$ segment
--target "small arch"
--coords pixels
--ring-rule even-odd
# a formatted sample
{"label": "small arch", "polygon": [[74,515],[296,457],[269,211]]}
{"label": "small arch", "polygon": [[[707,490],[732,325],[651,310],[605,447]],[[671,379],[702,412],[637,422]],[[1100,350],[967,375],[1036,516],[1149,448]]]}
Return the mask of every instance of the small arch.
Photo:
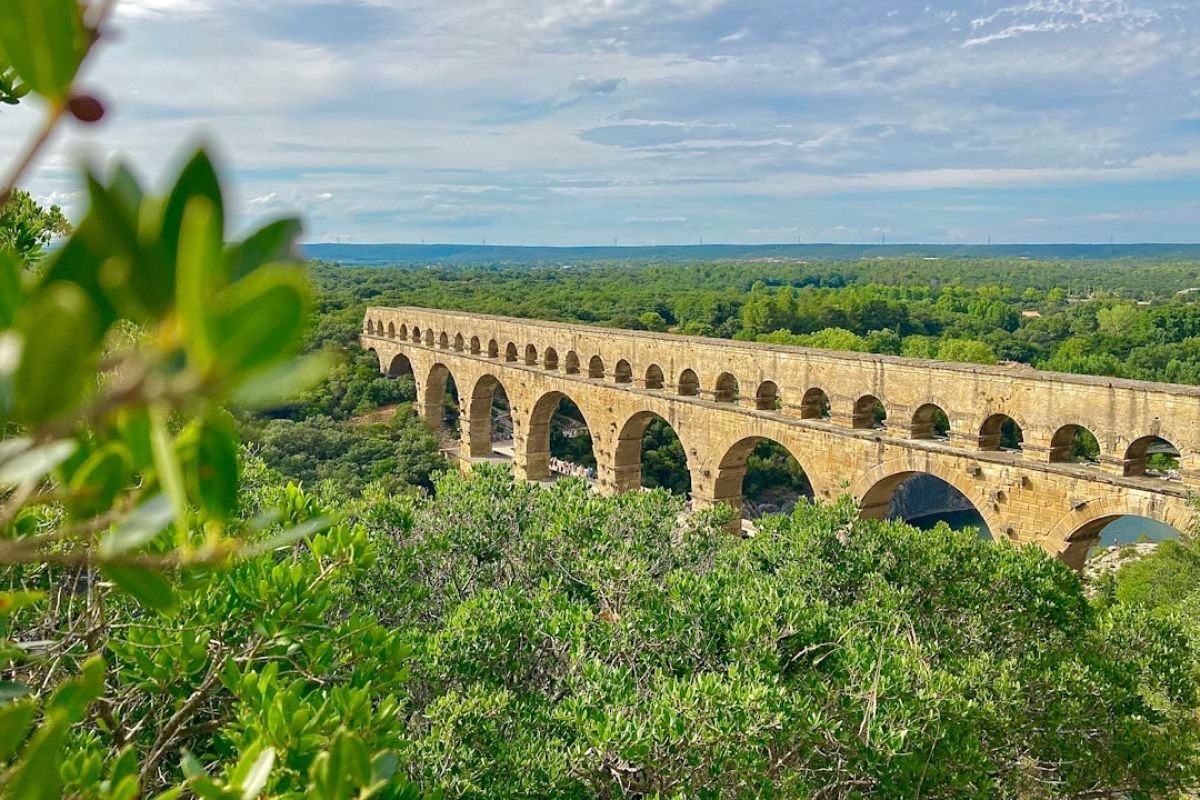
{"label": "small arch", "polygon": [[633,378],[632,369],[628,361],[624,359],[620,359],[617,363],[614,370],[614,382],[620,384],[627,384],[632,383]]}
{"label": "small arch", "polygon": [[1067,424],[1058,429],[1051,438],[1049,461],[1053,463],[1074,463],[1099,465],[1100,446],[1095,436],[1087,427],[1075,424]]}
{"label": "small arch", "polygon": [[761,383],[756,391],[755,404],[755,409],[763,411],[777,411],[783,408],[778,386],[775,382],[767,380]]}
{"label": "small arch", "polygon": [[366,326],[366,331],[368,335],[375,335],[375,327],[373,319],[368,319]]}
{"label": "small arch", "polygon": [[518,352],[516,344],[511,342],[507,344],[505,352],[505,361],[509,363],[514,363],[518,361]]}
{"label": "small arch", "polygon": [[988,417],[981,426],[979,442],[979,449],[986,451],[1005,451],[1018,452],[1022,450],[1023,432],[1019,424],[1011,417],[1002,413],[996,413]]}
{"label": "small arch", "polygon": [[415,325],[412,330],[412,342],[420,344],[422,341],[422,332],[420,328]]}
{"label": "small arch", "polygon": [[852,420],[854,429],[885,429],[886,411],[881,401],[873,395],[864,395],[857,400],[854,406]]}
{"label": "small arch", "polygon": [[438,345],[440,349],[449,349],[450,343],[449,338],[447,333],[443,331],[440,335],[438,339]]}
{"label": "small arch", "polygon": [[409,335],[408,328],[407,324],[401,324],[398,332],[399,338],[403,340],[407,340]]}
{"label": "small arch", "polygon": [[395,356],[389,366],[387,374],[389,378],[397,378],[406,375],[415,375],[411,360],[405,355],[401,353]]}
{"label": "small arch", "polygon": [[580,364],[578,356],[575,351],[568,351],[564,363],[564,372],[569,375],[578,375],[580,372]]}
{"label": "small arch", "polygon": [[473,336],[470,341],[469,348],[470,355],[479,355],[481,352],[481,344],[480,340],[477,336]]}
{"label": "small arch", "polygon": [[554,347],[547,347],[544,352],[543,357],[543,368],[548,371],[557,371],[559,366],[559,360],[557,352]]}
{"label": "small arch", "polygon": [[454,350],[458,352],[462,352],[464,350],[465,346],[464,338],[461,334],[457,334],[454,340]]}
{"label": "small arch", "polygon": [[713,397],[716,402],[727,403],[732,403],[737,402],[739,395],[739,387],[737,379],[730,373],[726,372],[720,374],[716,380]]}
{"label": "small arch", "polygon": [[819,388],[809,388],[802,399],[800,412],[801,419],[829,419],[831,415],[831,404],[827,393]]}
{"label": "small arch", "polygon": [[1127,449],[1124,458],[1124,475],[1128,477],[1148,476],[1177,481],[1181,479],[1179,468],[1181,454],[1179,449],[1170,441],[1158,436],[1144,436],[1131,443]]}
{"label": "small arch", "polygon": [[677,384],[677,390],[679,395],[684,396],[698,396],[700,387],[697,374],[692,369],[685,369],[680,375]]}
{"label": "small arch", "polygon": [[664,385],[665,377],[661,368],[657,364],[652,364],[646,369],[645,382],[645,388],[652,390],[662,390]]}
{"label": "small arch", "polygon": [[396,338],[396,328],[394,322],[389,322],[387,328],[387,334],[389,338]]}
{"label": "small arch", "polygon": [[536,347],[532,344],[528,344],[525,349],[524,362],[526,366],[536,366],[538,363],[538,352]]}
{"label": "small arch", "polygon": [[944,440],[949,438],[950,425],[949,418],[941,407],[932,403],[926,403],[918,408],[913,417],[910,438],[930,440],[937,439]]}
{"label": "small arch", "polygon": [[488,344],[488,352],[487,354],[488,358],[495,359],[499,358],[499,347],[498,343],[495,339],[491,339]]}
{"label": "small arch", "polygon": [[588,377],[592,379],[603,379],[605,375],[605,368],[604,363],[599,355],[594,355],[589,362]]}
{"label": "small arch", "polygon": [[425,334],[425,344],[430,347],[434,346],[435,339],[435,335],[432,329],[426,329]]}

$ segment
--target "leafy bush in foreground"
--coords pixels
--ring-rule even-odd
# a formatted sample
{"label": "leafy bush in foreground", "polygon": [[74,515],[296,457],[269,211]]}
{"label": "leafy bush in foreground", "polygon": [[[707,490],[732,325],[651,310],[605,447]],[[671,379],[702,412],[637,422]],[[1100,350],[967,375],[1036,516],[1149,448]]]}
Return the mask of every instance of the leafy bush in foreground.
{"label": "leafy bush in foreground", "polygon": [[460,797],[982,797],[1167,796],[1195,780],[1197,745],[1191,647],[1177,627],[1127,608],[1101,612],[1088,605],[1078,577],[1037,550],[997,547],[966,533],[923,533],[899,523],[857,521],[853,505],[802,506],[789,518],[768,518],[751,541],[725,537],[712,517],[678,522],[679,502],[658,491],[601,500],[572,480],[545,490],[515,483],[505,471],[484,471],[474,477],[446,474],[437,483],[437,502],[376,501],[365,511],[383,552],[361,597],[383,621],[414,626],[408,766],[418,781]]}

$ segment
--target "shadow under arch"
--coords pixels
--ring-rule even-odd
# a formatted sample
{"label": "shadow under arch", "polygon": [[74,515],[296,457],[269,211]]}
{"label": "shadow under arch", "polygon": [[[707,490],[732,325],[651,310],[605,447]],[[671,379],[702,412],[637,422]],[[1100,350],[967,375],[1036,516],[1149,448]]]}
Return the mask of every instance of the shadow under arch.
{"label": "shadow under arch", "polygon": [[681,396],[699,396],[700,384],[696,372],[691,369],[685,369],[680,374],[677,383],[677,393]]}
{"label": "shadow under arch", "polygon": [[[717,467],[714,485],[714,501],[726,503],[733,508],[734,515],[729,524],[730,529],[740,530],[742,519],[754,519],[760,514],[746,507],[751,503],[765,499],[760,491],[747,492],[746,480],[755,465],[755,459],[783,463],[772,463],[767,467],[777,472],[782,470],[789,473],[781,484],[771,488],[784,489],[785,495],[777,496],[779,511],[790,512],[789,503],[792,507],[799,498],[810,500],[815,498],[816,492],[807,471],[791,449],[774,439],[761,436],[748,436],[727,447]],[[779,484],[781,476],[774,476],[773,480]]]}
{"label": "shadow under arch", "polygon": [[394,356],[387,369],[387,376],[390,378],[397,378],[406,375],[413,375],[415,378],[415,372],[411,361],[408,356],[401,352]]}
{"label": "shadow under arch", "polygon": [[[490,373],[485,373],[478,378],[472,387],[466,406],[467,416],[467,441],[469,445],[469,457],[473,458],[496,457],[494,442],[512,439],[511,421],[514,410],[511,408],[508,391],[498,377]],[[497,391],[504,401],[500,414],[493,421],[493,410],[498,398]],[[506,411],[509,421],[507,429],[504,423]],[[498,440],[497,431],[501,434]]]}
{"label": "shadow under arch", "polygon": [[992,540],[1009,540],[1002,521],[988,502],[977,493],[972,485],[953,471],[939,467],[915,468],[895,458],[873,468],[852,487],[852,494],[859,499],[862,519],[884,519],[896,517],[893,507],[893,500],[901,486],[913,478],[927,476],[945,484],[969,503],[972,509],[979,514]]}
{"label": "shadow under arch", "polygon": [[525,462],[526,477],[530,480],[544,480],[550,478],[554,472],[564,473],[571,472],[567,460],[553,453],[553,442],[557,419],[565,409],[564,404],[577,411],[584,427],[582,431],[570,431],[573,435],[567,436],[564,432],[564,438],[575,439],[576,435],[582,440],[585,434],[591,463],[576,464],[583,470],[592,469],[591,478],[595,475],[595,456],[592,444],[594,427],[586,412],[570,394],[555,390],[544,393],[535,403],[529,413],[525,443]]}
{"label": "shadow under arch", "polygon": [[[612,488],[618,492],[634,491],[644,486],[667,488],[679,494],[690,495],[692,487],[691,466],[682,438],[674,427],[662,416],[652,411],[642,410],[634,413],[621,425],[613,452]],[[658,472],[672,466],[672,473],[681,468],[683,474],[672,475],[671,486]]]}

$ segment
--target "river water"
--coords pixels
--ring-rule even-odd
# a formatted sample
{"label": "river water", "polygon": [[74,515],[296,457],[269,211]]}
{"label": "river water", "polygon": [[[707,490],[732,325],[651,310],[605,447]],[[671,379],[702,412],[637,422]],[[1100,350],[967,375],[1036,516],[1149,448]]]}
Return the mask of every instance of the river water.
{"label": "river water", "polygon": [[[1153,541],[1179,538],[1179,532],[1163,523],[1147,518],[1135,516],[1124,516],[1116,519],[1102,530],[1100,546],[1109,546],[1115,544],[1126,544],[1136,542],[1144,537]],[[941,522],[945,522],[954,530],[973,528],[979,529],[982,536],[990,539],[990,533],[981,515],[972,510],[951,512],[926,516],[908,522],[921,530],[930,530]]]}

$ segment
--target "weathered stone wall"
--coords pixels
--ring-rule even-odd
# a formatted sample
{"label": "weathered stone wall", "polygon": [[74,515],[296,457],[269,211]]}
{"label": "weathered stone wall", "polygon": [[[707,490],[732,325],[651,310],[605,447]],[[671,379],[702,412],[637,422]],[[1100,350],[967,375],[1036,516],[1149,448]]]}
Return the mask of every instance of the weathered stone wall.
{"label": "weathered stone wall", "polygon": [[[860,498],[866,515],[886,515],[896,488],[914,473],[934,474],[969,497],[998,538],[1037,543],[1077,566],[1104,523],[1123,513],[1146,515],[1179,527],[1190,521],[1186,489],[1196,483],[1200,432],[1200,389],[1159,384],[848,353],[841,353],[410,308],[368,310],[361,344],[377,352],[384,373],[411,366],[417,382],[419,411],[437,422],[448,375],[454,376],[462,404],[464,462],[491,454],[490,407],[494,386],[503,385],[513,408],[515,467],[532,480],[548,476],[550,417],[561,395],[568,395],[581,409],[592,433],[602,492],[626,491],[640,485],[640,436],[655,415],[671,423],[687,450],[695,500],[741,506],[741,487],[748,452],[765,437],[786,446],[804,467],[818,497],[832,498],[847,490]],[[1181,481],[1144,476],[1146,436],[1167,438],[1181,451]],[[1077,425],[1090,429],[1101,444],[1101,466],[1064,464],[1063,434]],[[1013,418],[1024,432],[1022,452],[999,451],[998,414]],[[944,411],[952,426],[948,438],[933,438],[930,403]],[[886,428],[871,428],[874,397],[887,412]],[[820,414],[826,398],[830,417]]]}

